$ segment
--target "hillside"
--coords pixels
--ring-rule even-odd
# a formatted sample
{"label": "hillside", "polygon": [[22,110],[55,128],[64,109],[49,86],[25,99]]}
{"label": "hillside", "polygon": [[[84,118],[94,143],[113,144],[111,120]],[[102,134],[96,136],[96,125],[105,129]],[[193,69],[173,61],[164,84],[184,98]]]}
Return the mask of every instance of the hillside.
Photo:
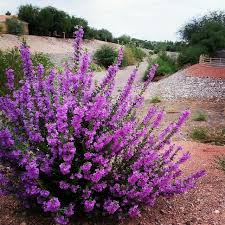
{"label": "hillside", "polygon": [[[37,36],[31,35],[24,35],[20,37],[13,35],[8,34],[4,34],[0,36],[0,50],[4,50],[15,47],[15,46],[19,46],[23,38],[24,38],[29,46],[30,46],[31,52],[41,52],[49,54],[53,59],[56,63],[60,63],[60,61],[71,56],[73,51],[72,46],[73,39],[64,39],[52,37]],[[83,45],[83,48],[89,50],[87,51],[93,54],[98,48],[99,48],[103,45],[106,44],[110,45],[118,49],[120,45],[112,43],[96,40],[92,40],[90,41],[85,41]]]}

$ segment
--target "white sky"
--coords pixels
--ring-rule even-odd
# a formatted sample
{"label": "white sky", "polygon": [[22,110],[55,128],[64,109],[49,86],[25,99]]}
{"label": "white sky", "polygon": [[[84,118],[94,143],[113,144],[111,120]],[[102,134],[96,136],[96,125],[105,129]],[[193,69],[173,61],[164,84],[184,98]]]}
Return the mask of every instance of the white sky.
{"label": "white sky", "polygon": [[203,15],[209,11],[218,10],[225,10],[225,0],[0,0],[0,14],[4,14],[8,10],[14,13],[16,13],[20,5],[29,3],[30,4],[41,7],[50,5],[66,12],[72,15],[82,17],[88,20],[90,26],[97,28],[105,28],[112,32],[115,37],[119,36],[123,34],[127,34],[133,37],[149,40],[178,40],[177,32],[181,26],[194,17]]}

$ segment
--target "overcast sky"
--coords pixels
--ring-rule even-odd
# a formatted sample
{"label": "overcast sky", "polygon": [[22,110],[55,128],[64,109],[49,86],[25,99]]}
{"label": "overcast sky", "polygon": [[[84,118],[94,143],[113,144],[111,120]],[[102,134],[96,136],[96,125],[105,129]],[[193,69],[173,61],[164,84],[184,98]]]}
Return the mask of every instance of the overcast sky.
{"label": "overcast sky", "polygon": [[179,38],[177,32],[181,26],[194,17],[203,15],[208,12],[214,10],[225,10],[225,0],[0,0],[0,14],[4,14],[8,10],[14,13],[16,13],[20,5],[29,3],[41,7],[50,5],[65,11],[71,15],[75,15],[87,19],[90,26],[97,28],[105,28],[111,31],[115,37],[123,34],[127,34],[133,37],[149,40],[178,40]]}

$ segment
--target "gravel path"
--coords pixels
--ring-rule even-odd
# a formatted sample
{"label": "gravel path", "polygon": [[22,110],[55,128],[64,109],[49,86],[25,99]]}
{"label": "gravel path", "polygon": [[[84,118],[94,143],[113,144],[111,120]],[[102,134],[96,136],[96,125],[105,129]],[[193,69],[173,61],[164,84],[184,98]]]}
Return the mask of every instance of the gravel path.
{"label": "gravel path", "polygon": [[[115,81],[116,85],[116,89],[118,90],[124,87],[126,84],[130,75],[135,68],[135,66],[129,66],[121,70],[117,73]],[[148,65],[148,64],[147,60],[146,60],[139,64],[139,66],[138,71],[136,79],[135,84],[138,85],[142,82],[141,80],[146,69]],[[106,71],[101,71],[103,72],[99,72],[95,73],[95,75],[94,79],[98,81],[98,82],[102,80],[105,77]]]}
{"label": "gravel path", "polygon": [[166,99],[187,98],[225,98],[225,79],[217,79],[205,77],[195,77],[186,75],[185,71],[180,71],[158,82],[152,83],[147,92],[146,93],[146,97],[155,96],[160,96]]}
{"label": "gravel path", "polygon": [[[185,70],[178,72],[163,79],[157,82],[153,82],[148,89],[145,94],[146,99],[152,98],[154,96],[159,96],[165,99],[190,98],[225,98],[225,79],[219,79],[221,78],[216,79],[207,77],[202,77],[188,76],[185,72]],[[130,66],[125,69],[118,72],[116,79],[116,88],[121,89],[126,83],[128,79],[130,74],[135,67],[134,66]],[[145,61],[140,64],[140,65],[136,82],[137,85],[142,83],[141,79],[142,79],[143,74],[147,67],[147,62]],[[95,79],[99,81],[104,77],[105,72],[100,72],[95,74]]]}

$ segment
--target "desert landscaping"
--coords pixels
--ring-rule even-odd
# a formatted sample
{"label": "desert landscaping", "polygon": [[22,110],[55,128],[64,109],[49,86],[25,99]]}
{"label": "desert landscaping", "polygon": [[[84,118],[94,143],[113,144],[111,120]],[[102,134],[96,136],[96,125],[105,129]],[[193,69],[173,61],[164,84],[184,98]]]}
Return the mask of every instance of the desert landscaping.
{"label": "desert landscaping", "polygon": [[[200,45],[191,44],[192,38],[185,43],[175,43],[176,52],[171,50],[173,44],[166,42],[136,42],[130,38],[128,43],[124,43],[125,37],[110,41],[93,38],[83,39],[85,29],[81,26],[77,26],[73,37],[58,37],[30,34],[0,34],[0,71],[7,71],[1,75],[0,99],[0,225],[52,225],[56,224],[99,225],[107,224],[138,225],[225,225],[225,58],[213,54],[221,54],[221,46],[211,52],[200,54],[193,51],[206,42],[199,40]],[[201,25],[216,18],[213,13],[198,20]],[[215,15],[225,18],[224,12]],[[145,47],[154,43],[154,49]],[[225,42],[225,19],[223,25]],[[166,44],[168,49],[162,49]]]}

